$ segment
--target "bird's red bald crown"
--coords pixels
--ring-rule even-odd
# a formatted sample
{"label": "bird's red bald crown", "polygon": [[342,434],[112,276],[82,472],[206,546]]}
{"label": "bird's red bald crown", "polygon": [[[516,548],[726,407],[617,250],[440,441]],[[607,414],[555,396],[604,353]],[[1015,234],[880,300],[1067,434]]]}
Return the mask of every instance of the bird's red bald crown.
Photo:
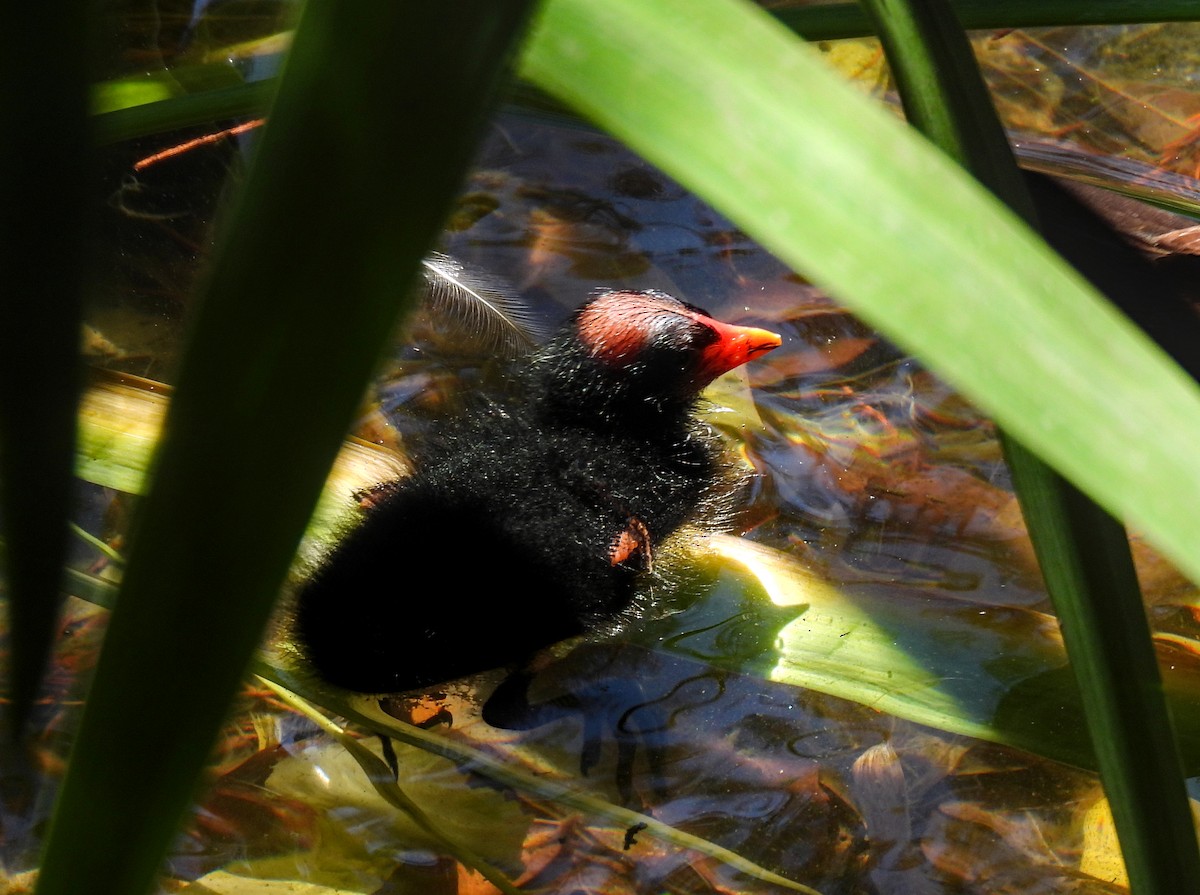
{"label": "bird's red bald crown", "polygon": [[649,363],[654,355],[676,354],[678,372],[687,387],[698,391],[717,377],[781,345],[780,336],[767,330],[724,323],[713,318],[704,311],[663,293],[620,291],[607,293],[593,300],[581,309],[576,323],[578,338],[593,357],[617,369]]}

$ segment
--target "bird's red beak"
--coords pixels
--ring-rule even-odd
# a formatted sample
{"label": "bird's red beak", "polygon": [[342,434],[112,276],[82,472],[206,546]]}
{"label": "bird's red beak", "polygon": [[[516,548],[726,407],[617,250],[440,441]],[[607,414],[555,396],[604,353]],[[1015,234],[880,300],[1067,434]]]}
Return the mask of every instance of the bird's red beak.
{"label": "bird's red beak", "polygon": [[782,341],[780,335],[763,329],[733,325],[704,317],[703,322],[718,334],[719,339],[704,350],[700,362],[698,377],[700,385],[705,385],[726,372],[780,346]]}

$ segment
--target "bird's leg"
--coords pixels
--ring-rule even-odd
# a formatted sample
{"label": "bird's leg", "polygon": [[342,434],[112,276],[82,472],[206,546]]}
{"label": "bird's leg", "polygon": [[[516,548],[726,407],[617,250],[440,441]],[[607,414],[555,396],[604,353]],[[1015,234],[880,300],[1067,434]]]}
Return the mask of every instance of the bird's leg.
{"label": "bird's leg", "polygon": [[391,738],[384,734],[378,734],[384,759],[392,773],[393,779],[399,781],[399,762]]}
{"label": "bird's leg", "polygon": [[[448,727],[452,725],[453,718],[450,712],[441,706],[437,712],[422,720],[416,721],[409,718],[407,722],[422,730],[427,730],[444,722]],[[399,780],[399,763],[391,737],[385,734],[378,734],[381,745],[382,754],[395,779]],[[398,717],[388,706],[388,700],[384,699],[379,700],[379,706],[384,713]]]}
{"label": "bird's leg", "polygon": [[[623,795],[632,790],[633,764],[639,738],[645,747],[650,780],[655,797],[661,802],[667,800],[665,762],[667,743],[667,719],[654,701],[647,699],[640,683],[635,680],[622,681],[627,697],[636,693],[637,701],[626,701],[630,706],[620,715],[614,727],[618,748],[616,775],[618,786]],[[634,725],[632,717],[636,714],[642,717],[642,721]]]}
{"label": "bird's leg", "polygon": [[[584,777],[599,762],[605,735],[612,734],[617,744],[616,783],[623,804],[633,804],[633,767],[639,742],[645,746],[655,794],[661,798],[664,790],[663,757],[666,745],[666,727],[654,706],[646,697],[640,682],[626,678],[609,677],[588,681],[577,689],[543,702],[534,703],[529,700],[529,688],[537,672],[527,667],[514,672],[501,682],[482,707],[482,719],[491,726],[513,730],[529,730],[565,718],[578,716],[583,726],[583,742],[580,760],[580,772]],[[635,712],[645,717],[645,723],[631,724]]]}
{"label": "bird's leg", "polygon": [[508,675],[495,689],[483,705],[481,713],[485,723],[498,728],[510,730],[530,730],[580,712],[581,708],[576,694],[569,693],[541,703],[530,703],[528,690],[538,671],[528,666],[523,666]]}

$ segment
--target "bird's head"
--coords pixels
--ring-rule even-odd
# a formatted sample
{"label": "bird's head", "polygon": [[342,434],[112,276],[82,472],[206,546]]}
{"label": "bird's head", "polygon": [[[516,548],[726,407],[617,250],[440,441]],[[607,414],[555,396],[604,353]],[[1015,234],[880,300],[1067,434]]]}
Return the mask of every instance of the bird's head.
{"label": "bird's head", "polygon": [[781,345],[781,336],[766,330],[722,323],[701,309],[661,292],[610,291],[595,297],[576,311],[566,329],[539,354],[538,366],[542,369],[545,386],[558,402],[576,401],[581,413],[610,410],[626,414],[633,408],[690,408],[700,391],[717,377]]}

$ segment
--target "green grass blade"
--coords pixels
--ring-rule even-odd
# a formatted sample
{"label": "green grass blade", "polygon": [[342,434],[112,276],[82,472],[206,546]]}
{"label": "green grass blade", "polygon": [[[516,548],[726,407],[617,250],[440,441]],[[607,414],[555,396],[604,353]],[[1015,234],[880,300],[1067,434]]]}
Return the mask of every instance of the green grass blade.
{"label": "green grass blade", "polygon": [[920,357],[1017,437],[1112,512],[1125,516],[1195,579],[1200,580],[1200,553],[1193,548],[1194,508],[1200,500],[1200,388],[1139,331],[1120,315],[1006,207],[928,143],[842,83],[788,31],[755,8],[732,0],[664,0],[653,5],[632,0],[551,0],[522,63],[527,76],[603,125],[723,211],[761,243],[844,301],[902,346]]}
{"label": "green grass blade", "polygon": [[954,159],[1027,221],[1035,221],[1034,209],[1001,122],[993,109],[989,94],[970,45],[947,0],[909,2],[905,0],[864,0],[862,5],[880,38],[908,122],[950,158]]}
{"label": "green grass blade", "polygon": [[[1173,894],[1200,878],[1200,860],[1178,752],[1129,545],[1122,526],[1017,442],[1002,436],[1015,486],[1047,586],[1058,614],[1134,892]],[[1033,203],[1012,155],[966,37],[946,0],[865,0],[880,35],[910,121],[1026,218],[1034,221]]]}
{"label": "green grass blade", "polygon": [[265,112],[277,87],[277,79],[270,79],[164,99],[99,113],[94,116],[95,139],[100,146],[148,135],[161,133],[230,118],[260,115]]}
{"label": "green grass blade", "polygon": [[[86,111],[87,58],[87,17],[84,3],[19,5],[8,8],[0,38],[0,100],[0,116],[5,132],[0,138],[0,514],[8,547],[4,572],[11,635],[8,670],[11,734],[18,735],[34,698],[54,632],[73,490],[75,411],[81,367],[79,348],[85,252],[84,245],[89,133]],[[52,45],[29,39],[34,34],[55,35]],[[32,72],[37,72],[37,90],[29,85]]]}
{"label": "green grass blade", "polygon": [[332,0],[312,0],[305,8],[275,105],[239,206],[222,240],[179,378],[150,490],[134,523],[131,554],[50,829],[37,891],[42,895],[133,895],[148,890],[193,795],[214,736],[249,662],[331,462],[424,253],[428,250],[454,197],[529,10],[528,2],[479,0],[457,5],[375,3],[350,7]]}
{"label": "green grass blade", "polygon": [[1185,772],[1171,719],[1124,529],[1028,452],[1006,445],[1006,454],[1045,578],[1054,603],[1080,693],[1089,730],[1133,892],[1166,894],[1189,890],[1200,878],[1200,858],[1191,810],[1183,780]]}

